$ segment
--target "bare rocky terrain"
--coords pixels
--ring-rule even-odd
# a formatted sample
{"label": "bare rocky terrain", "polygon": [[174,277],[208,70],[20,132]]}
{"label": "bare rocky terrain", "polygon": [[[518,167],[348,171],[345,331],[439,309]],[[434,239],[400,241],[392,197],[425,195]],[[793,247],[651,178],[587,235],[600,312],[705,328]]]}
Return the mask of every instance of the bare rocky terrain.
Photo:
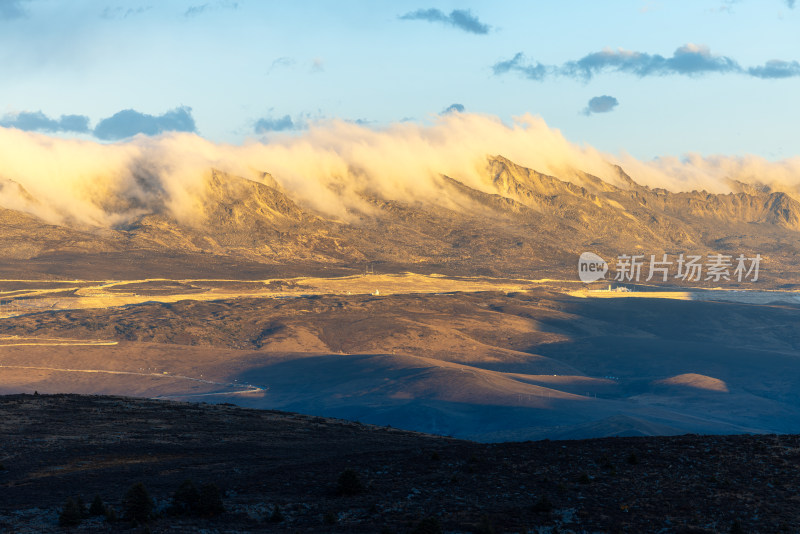
{"label": "bare rocky terrain", "polygon": [[[124,510],[123,496],[132,484],[142,482],[155,503],[155,516],[147,521],[149,532],[401,532],[662,532],[666,533],[795,532],[799,531],[800,439],[797,435],[683,436],[481,444],[344,421],[282,412],[245,409],[227,405],[189,404],[130,398],[66,395],[12,395],[0,397],[0,529],[10,532],[59,532],[58,515],[66,499],[81,497],[87,504],[97,495],[121,516]],[[206,518],[171,515],[166,511],[175,490],[185,479],[218,485],[226,512]],[[88,517],[70,532],[141,531],[127,521]],[[362,485],[350,494],[340,491],[339,476],[351,468]]]}

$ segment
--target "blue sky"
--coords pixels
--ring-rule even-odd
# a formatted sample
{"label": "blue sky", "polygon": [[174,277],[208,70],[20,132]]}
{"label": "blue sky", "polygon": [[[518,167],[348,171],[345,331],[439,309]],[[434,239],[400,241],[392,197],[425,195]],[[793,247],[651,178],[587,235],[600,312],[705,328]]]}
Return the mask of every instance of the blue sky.
{"label": "blue sky", "polygon": [[267,139],[276,131],[302,131],[311,122],[335,118],[365,123],[377,128],[399,121],[429,122],[446,109],[494,115],[504,120],[527,113],[539,115],[571,141],[614,153],[626,152],[641,159],[689,153],[738,155],[755,154],[774,160],[798,156],[800,115],[800,5],[787,0],[491,2],[413,2],[323,1],[291,2],[244,0],[101,1],[0,0],[0,125],[66,137],[114,141],[139,133],[154,135],[167,131],[194,131],[212,141],[238,144],[250,139]]}

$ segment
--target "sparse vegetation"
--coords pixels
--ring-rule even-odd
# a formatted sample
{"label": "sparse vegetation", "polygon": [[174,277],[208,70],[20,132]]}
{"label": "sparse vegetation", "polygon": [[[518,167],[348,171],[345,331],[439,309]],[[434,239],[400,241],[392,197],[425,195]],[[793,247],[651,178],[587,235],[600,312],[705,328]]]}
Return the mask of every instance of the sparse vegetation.
{"label": "sparse vegetation", "polygon": [[[75,531],[143,532],[220,530],[309,532],[336,530],[403,533],[435,531],[435,522],[420,519],[435,517],[442,532],[484,532],[571,531],[602,532],[650,532],[655,527],[705,529],[713,521],[717,532],[797,532],[799,511],[782,506],[793,496],[794,474],[786,469],[787,451],[800,450],[800,436],[691,436],[626,438],[580,441],[481,444],[371,428],[353,432],[352,425],[331,420],[324,429],[312,426],[300,415],[139,399],[41,395],[35,405],[57,409],[55,422],[42,410],[35,417],[47,425],[32,425],[30,432],[4,442],[4,460],[15,468],[0,477],[14,492],[5,492],[0,530],[20,531],[37,519],[25,510],[46,510],[52,527]],[[84,518],[73,471],[57,468],[86,462],[90,444],[55,450],[47,447],[54,425],[63,425],[65,435],[87,435],[104,444],[124,432],[145,436],[150,428],[181,428],[188,424],[193,428],[169,438],[165,431],[136,443],[136,456],[104,454],[105,462],[93,462],[94,473],[81,488],[91,518]],[[157,506],[138,518],[129,511],[132,499],[122,502],[131,483],[141,480]],[[349,466],[367,491],[348,497],[338,497],[338,480]],[[216,494],[230,512],[223,519],[207,520],[216,506],[200,505],[201,494]],[[225,480],[227,492],[213,491],[196,477],[184,482],[187,473],[200,473],[205,481]],[[19,397],[0,397],[0,408],[14,417]],[[647,467],[646,474],[625,462],[633,450]],[[476,455],[478,476],[464,474],[469,456]],[[248,444],[270,448],[267,454],[252,454],[253,448],[241,446],[246,437]],[[613,478],[603,466],[608,458],[620,472]],[[437,465],[429,459],[435,450],[442,458]],[[582,473],[591,478],[591,484],[578,484]],[[47,471],[47,481],[29,474]],[[767,451],[752,446],[758,442],[768,444]],[[668,513],[673,527],[662,522]],[[168,468],[152,464],[168,460]],[[90,426],[75,428],[77,421]]]}

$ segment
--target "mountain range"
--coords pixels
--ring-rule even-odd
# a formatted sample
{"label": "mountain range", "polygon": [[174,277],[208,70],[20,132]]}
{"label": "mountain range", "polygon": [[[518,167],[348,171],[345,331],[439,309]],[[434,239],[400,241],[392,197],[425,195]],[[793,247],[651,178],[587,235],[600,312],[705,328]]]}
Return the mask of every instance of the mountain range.
{"label": "mountain range", "polygon": [[[330,215],[296,199],[277,179],[265,172],[252,180],[210,168],[193,200],[197,208],[190,219],[174,216],[164,202],[159,201],[157,179],[141,179],[155,194],[148,202],[116,191],[94,202],[108,213],[136,213],[108,227],[89,226],[66,217],[55,224],[21,210],[0,210],[0,270],[9,278],[27,272],[37,276],[87,277],[170,276],[200,272],[263,278],[271,273],[350,273],[371,262],[386,272],[410,271],[470,275],[565,278],[574,280],[577,256],[588,249],[611,261],[621,254],[691,254],[762,255],[765,282],[772,287],[793,287],[800,249],[800,204],[793,194],[731,181],[731,194],[712,194],[704,191],[676,192],[642,186],[615,165],[615,184],[577,170],[559,178],[520,166],[501,156],[488,157],[479,189],[456,176],[439,175],[434,181],[438,189],[427,197],[391,198],[366,186],[345,203],[343,216]],[[2,187],[13,189],[31,205],[38,203],[20,184],[7,179]],[[334,186],[320,194],[337,195]]]}

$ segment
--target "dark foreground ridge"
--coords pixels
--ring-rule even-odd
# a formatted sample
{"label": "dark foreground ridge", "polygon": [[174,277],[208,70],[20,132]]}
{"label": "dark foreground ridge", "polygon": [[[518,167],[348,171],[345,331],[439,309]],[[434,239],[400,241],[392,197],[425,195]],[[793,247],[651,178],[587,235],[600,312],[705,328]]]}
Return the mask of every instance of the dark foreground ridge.
{"label": "dark foreground ridge", "polygon": [[[192,404],[118,397],[63,395],[13,395],[0,398],[0,532],[102,531],[207,532],[693,532],[800,532],[800,435],[685,436],[482,444],[338,420],[223,405]],[[61,513],[68,499],[86,502],[85,512]],[[59,515],[75,523],[73,527],[59,526]],[[224,511],[213,503],[217,487]],[[125,515],[139,517],[140,525],[124,519]]]}

